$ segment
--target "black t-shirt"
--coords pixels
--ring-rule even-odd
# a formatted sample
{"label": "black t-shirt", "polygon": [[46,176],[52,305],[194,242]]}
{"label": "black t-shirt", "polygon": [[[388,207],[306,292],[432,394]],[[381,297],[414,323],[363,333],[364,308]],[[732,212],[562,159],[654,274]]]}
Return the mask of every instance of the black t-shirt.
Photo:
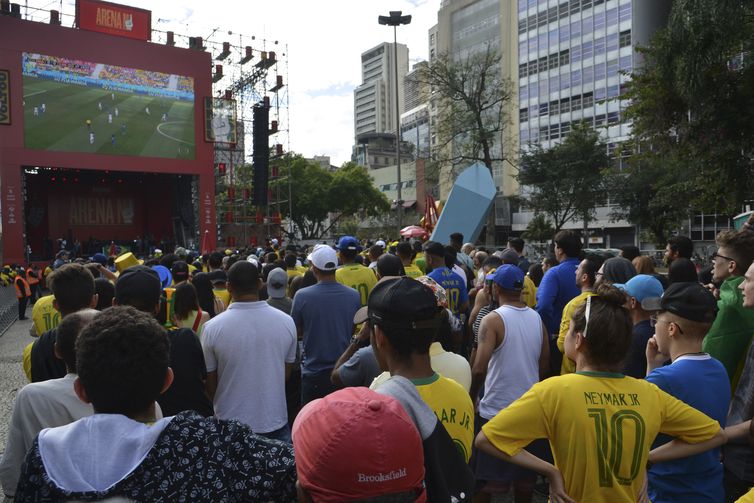
{"label": "black t-shirt", "polygon": [[623,373],[628,376],[634,377],[638,379],[642,379],[646,377],[646,348],[648,340],[654,335],[654,329],[651,325],[649,320],[645,320],[636,324],[633,328],[631,345],[627,359],[626,359]]}
{"label": "black t-shirt", "polygon": [[213,405],[206,393],[205,384],[207,373],[203,352],[198,337],[191,329],[185,328],[167,330],[170,344],[170,365],[174,374],[173,383],[167,391],[159,397],[158,402],[165,417],[172,416],[184,410],[193,410],[203,416],[208,417],[214,414]]}
{"label": "black t-shirt", "polygon": [[43,333],[33,344],[30,356],[32,382],[39,382],[63,377],[67,374],[65,363],[56,357],[54,350],[57,334],[57,329],[55,328]]}

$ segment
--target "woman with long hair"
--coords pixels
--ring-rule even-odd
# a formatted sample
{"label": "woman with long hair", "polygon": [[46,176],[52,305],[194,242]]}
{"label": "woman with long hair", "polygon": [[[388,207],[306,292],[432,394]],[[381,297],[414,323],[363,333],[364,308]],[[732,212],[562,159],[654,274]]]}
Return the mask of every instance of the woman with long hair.
{"label": "woman with long hair", "polygon": [[210,315],[202,309],[199,303],[196,289],[192,283],[184,282],[177,286],[173,295],[174,302],[173,307],[173,322],[178,326],[184,328],[191,328],[200,338],[204,323],[210,319]]}
{"label": "woman with long hair", "polygon": [[[646,465],[704,452],[723,444],[726,439],[718,423],[646,381],[625,376],[620,373],[631,344],[632,326],[630,315],[624,305],[627,299],[625,293],[609,285],[602,285],[573,314],[565,344],[566,356],[576,363],[576,372],[551,378],[536,384],[526,393],[483,426],[475,442],[476,447],[488,454],[539,473],[550,479],[550,502],[631,503],[645,497]],[[527,452],[524,447],[538,438],[548,438],[554,457],[554,465]],[[674,440],[650,451],[654,438],[661,432],[674,436]]]}
{"label": "woman with long hair", "polygon": [[222,301],[215,296],[212,284],[207,273],[198,273],[193,276],[191,281],[195,288],[199,305],[203,311],[207,312],[211,318],[213,318],[224,310],[224,305]]}

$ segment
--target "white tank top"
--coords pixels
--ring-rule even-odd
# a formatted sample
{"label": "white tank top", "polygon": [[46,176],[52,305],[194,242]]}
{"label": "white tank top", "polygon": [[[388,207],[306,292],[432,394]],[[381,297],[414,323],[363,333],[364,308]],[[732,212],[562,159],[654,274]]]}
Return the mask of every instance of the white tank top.
{"label": "white tank top", "polygon": [[502,320],[505,330],[502,344],[493,351],[488,366],[483,397],[479,405],[479,415],[486,419],[490,419],[525,393],[531,386],[539,381],[539,359],[541,354],[543,331],[541,318],[537,312],[527,307],[521,308],[505,305],[495,310]]}

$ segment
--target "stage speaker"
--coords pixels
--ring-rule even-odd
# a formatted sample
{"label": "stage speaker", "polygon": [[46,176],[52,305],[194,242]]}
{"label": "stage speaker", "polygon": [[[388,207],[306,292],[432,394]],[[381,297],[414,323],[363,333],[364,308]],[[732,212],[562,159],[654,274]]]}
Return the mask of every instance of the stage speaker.
{"label": "stage speaker", "polygon": [[262,207],[267,206],[268,202],[269,166],[269,135],[268,131],[269,117],[269,107],[263,102],[254,106],[253,111],[253,132],[252,136],[253,144],[253,194],[252,203],[258,207]]}

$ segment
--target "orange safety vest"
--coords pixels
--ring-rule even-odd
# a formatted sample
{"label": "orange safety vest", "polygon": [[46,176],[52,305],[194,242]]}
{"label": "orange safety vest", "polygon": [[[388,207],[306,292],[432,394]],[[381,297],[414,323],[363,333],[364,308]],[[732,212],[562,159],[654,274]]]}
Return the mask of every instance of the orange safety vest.
{"label": "orange safety vest", "polygon": [[[15,278],[14,284],[16,291],[16,295],[18,299],[25,297],[31,297],[31,292],[30,287],[27,281],[20,274]],[[19,286],[19,282],[23,283],[24,291],[23,293],[21,289],[21,286]]]}
{"label": "orange safety vest", "polygon": [[26,278],[27,280],[30,285],[34,285],[39,283],[39,279],[37,275],[35,278],[35,274],[33,268],[28,268],[26,272]]}

